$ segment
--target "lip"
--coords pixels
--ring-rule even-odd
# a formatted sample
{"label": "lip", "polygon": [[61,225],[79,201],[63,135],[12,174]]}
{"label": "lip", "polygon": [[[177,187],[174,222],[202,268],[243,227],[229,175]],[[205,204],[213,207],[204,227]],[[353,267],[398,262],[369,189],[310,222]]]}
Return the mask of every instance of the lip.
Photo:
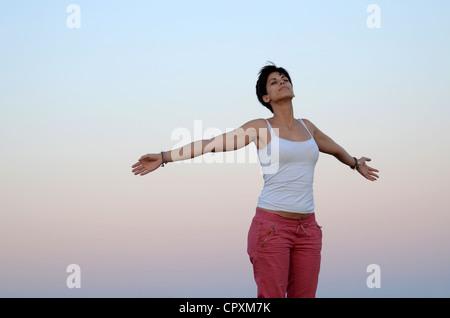
{"label": "lip", "polygon": [[280,88],[279,91],[281,91],[283,89],[290,89],[286,86],[284,86]]}

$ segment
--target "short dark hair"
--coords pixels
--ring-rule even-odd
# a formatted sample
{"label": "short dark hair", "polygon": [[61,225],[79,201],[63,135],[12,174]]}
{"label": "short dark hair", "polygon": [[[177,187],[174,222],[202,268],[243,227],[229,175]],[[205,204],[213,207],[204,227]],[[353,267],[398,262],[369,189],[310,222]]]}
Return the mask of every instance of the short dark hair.
{"label": "short dark hair", "polygon": [[272,62],[268,62],[271,63],[265,66],[260,70],[258,79],[256,85],[256,94],[258,99],[261,104],[267,108],[274,114],[272,106],[268,103],[264,102],[262,97],[267,94],[267,80],[269,75],[274,72],[278,72],[281,74],[286,76],[291,84],[292,84],[292,82],[288,72],[283,68],[282,67],[278,67]]}

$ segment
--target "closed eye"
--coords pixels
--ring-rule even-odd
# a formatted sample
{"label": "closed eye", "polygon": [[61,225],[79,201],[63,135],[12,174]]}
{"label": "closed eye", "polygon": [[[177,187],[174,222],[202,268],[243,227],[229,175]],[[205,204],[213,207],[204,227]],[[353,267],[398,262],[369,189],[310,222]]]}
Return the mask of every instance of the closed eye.
{"label": "closed eye", "polygon": [[[272,79],[270,83],[271,86],[278,83],[279,82],[275,79]],[[289,82],[289,79],[286,77],[284,76],[280,79],[285,82]]]}

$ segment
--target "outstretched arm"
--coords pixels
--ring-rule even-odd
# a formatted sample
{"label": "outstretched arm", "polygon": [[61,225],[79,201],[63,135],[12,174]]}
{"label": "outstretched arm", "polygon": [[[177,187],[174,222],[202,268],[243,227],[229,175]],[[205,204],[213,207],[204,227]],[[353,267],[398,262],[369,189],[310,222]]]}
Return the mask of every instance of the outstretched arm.
{"label": "outstretched arm", "polygon": [[358,160],[351,156],[347,151],[328,136],[321,131],[309,121],[305,120],[305,122],[308,122],[313,129],[314,133],[314,138],[321,152],[326,153],[332,155],[338,159],[338,160],[352,168],[356,168],[359,173],[367,179],[371,181],[376,181],[379,176],[375,173],[380,171],[367,165],[367,162],[372,160],[366,157],[362,157]]}
{"label": "outstretched arm", "polygon": [[[236,150],[246,146],[251,142],[256,142],[257,137],[256,124],[257,120],[253,120],[246,123],[240,127],[232,131],[215,137],[210,139],[198,140],[179,148],[166,152],[166,158],[167,162],[171,162],[190,159],[204,154],[210,152],[223,152]],[[155,153],[142,156],[132,167],[133,168],[132,172],[136,175],[145,175],[157,169],[163,162],[163,157],[161,153]]]}

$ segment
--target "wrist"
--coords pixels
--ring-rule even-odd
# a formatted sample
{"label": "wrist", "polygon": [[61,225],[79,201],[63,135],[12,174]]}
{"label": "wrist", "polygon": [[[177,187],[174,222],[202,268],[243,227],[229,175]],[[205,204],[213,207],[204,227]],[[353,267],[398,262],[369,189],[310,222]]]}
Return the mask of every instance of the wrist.
{"label": "wrist", "polygon": [[354,158],[353,156],[354,162],[355,160],[354,165],[353,165],[349,167],[353,170],[357,170],[360,165],[360,160],[355,157]]}
{"label": "wrist", "polygon": [[168,162],[166,152],[161,151],[162,164],[161,165],[163,168]]}

